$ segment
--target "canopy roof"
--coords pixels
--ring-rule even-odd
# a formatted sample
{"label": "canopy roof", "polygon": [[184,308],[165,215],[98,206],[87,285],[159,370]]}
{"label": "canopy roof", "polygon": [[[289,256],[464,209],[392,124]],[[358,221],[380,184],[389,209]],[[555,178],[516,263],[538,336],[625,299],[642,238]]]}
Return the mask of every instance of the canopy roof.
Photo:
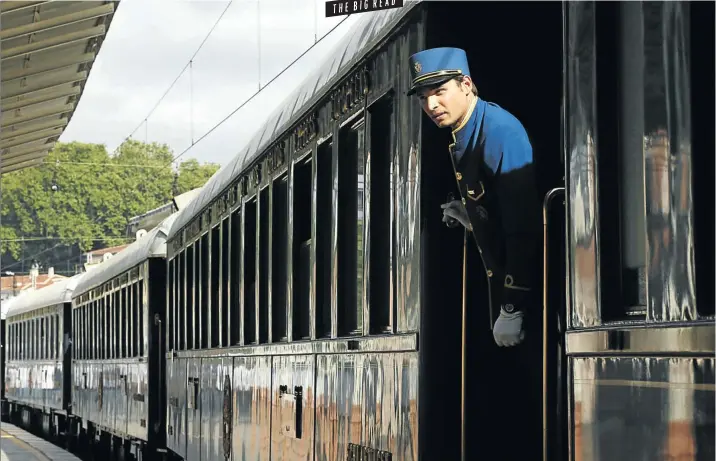
{"label": "canopy roof", "polygon": [[40,164],[68,125],[80,99],[94,60],[98,54],[118,5],[118,1],[4,1],[0,2],[0,118],[0,174]]}

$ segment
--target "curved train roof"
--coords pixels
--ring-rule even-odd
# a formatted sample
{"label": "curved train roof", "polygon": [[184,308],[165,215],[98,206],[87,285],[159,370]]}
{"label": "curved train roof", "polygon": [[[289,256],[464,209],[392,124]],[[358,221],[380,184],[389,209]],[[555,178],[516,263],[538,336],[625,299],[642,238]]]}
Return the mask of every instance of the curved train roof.
{"label": "curved train roof", "polygon": [[151,257],[161,257],[166,255],[166,235],[177,216],[177,212],[168,217],[152,230],[107,261],[101,263],[98,267],[87,272],[78,285],[74,292],[74,298],[106,282],[136,266]]}
{"label": "curved train roof", "polygon": [[264,149],[302,116],[304,112],[326,94],[336,81],[344,76],[351,67],[374,47],[376,43],[385,38],[392,30],[420,1],[405,1],[405,6],[400,8],[367,13],[353,26],[331,52],[330,57],[319,66],[318,70],[308,77],[290,96],[280,103],[279,108],[272,114],[238,155],[213,175],[198,194],[179,214],[168,235],[169,240],[183,228],[217,196],[233,183],[259,156]]}
{"label": "curved train roof", "polygon": [[0,301],[0,320],[5,320],[6,318],[6,314],[7,312],[16,301],[17,297],[13,297],[4,301]]}
{"label": "curved train roof", "polygon": [[82,273],[66,279],[61,280],[41,289],[26,292],[4,303],[7,307],[6,318],[54,305],[70,302],[74,291],[80,281],[86,274]]}

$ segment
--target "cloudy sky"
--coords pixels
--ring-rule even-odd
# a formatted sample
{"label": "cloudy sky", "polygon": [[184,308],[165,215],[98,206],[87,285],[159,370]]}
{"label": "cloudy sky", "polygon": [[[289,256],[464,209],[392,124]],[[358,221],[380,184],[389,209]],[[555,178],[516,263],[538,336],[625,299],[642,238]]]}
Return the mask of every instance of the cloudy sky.
{"label": "cloudy sky", "polygon": [[[259,0],[234,0],[122,0],[92,71],[77,109],[60,142],[76,141],[105,144],[111,153],[133,132],[134,139],[167,143],[177,155],[189,148],[180,160],[195,158],[202,162],[226,163],[233,158],[281,101],[326,57],[337,41],[360,16],[325,18],[325,0]],[[258,91],[260,78],[262,87],[308,48],[338,25],[335,30],[229,119],[198,143],[198,139]],[[191,69],[187,68],[145,123],[145,119],[197,50],[225,9],[223,16],[194,59]]]}

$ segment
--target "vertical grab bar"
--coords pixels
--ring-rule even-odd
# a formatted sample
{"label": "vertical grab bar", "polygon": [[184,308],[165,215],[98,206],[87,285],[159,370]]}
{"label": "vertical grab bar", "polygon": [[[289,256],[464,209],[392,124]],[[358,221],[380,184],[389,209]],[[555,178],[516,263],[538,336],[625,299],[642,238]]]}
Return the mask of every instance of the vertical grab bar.
{"label": "vertical grab bar", "polygon": [[466,432],[465,427],[466,421],[465,417],[466,393],[466,308],[466,278],[467,250],[468,232],[465,228],[464,233],[463,250],[462,285],[462,315],[461,338],[461,427],[461,461],[466,461]]}
{"label": "vertical grab bar", "polygon": [[548,306],[548,284],[549,244],[548,213],[553,199],[566,191],[564,187],[558,187],[550,190],[545,196],[543,204],[543,305],[542,370],[542,383],[543,389],[542,396],[543,453],[542,457],[543,461],[549,461],[548,438],[549,421],[548,420],[548,394],[547,390],[548,382],[548,334],[549,316],[550,312]]}

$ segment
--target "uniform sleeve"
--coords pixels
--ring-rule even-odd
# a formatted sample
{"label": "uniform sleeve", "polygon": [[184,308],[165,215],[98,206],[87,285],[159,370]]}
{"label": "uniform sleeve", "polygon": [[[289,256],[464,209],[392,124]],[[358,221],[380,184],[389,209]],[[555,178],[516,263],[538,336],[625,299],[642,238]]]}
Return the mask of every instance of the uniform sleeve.
{"label": "uniform sleeve", "polygon": [[493,165],[496,172],[494,187],[502,222],[502,228],[505,245],[505,272],[503,304],[511,304],[524,311],[539,302],[541,287],[541,255],[540,250],[542,242],[541,207],[541,198],[538,191],[531,144],[524,130],[511,131],[501,139],[499,164]]}

